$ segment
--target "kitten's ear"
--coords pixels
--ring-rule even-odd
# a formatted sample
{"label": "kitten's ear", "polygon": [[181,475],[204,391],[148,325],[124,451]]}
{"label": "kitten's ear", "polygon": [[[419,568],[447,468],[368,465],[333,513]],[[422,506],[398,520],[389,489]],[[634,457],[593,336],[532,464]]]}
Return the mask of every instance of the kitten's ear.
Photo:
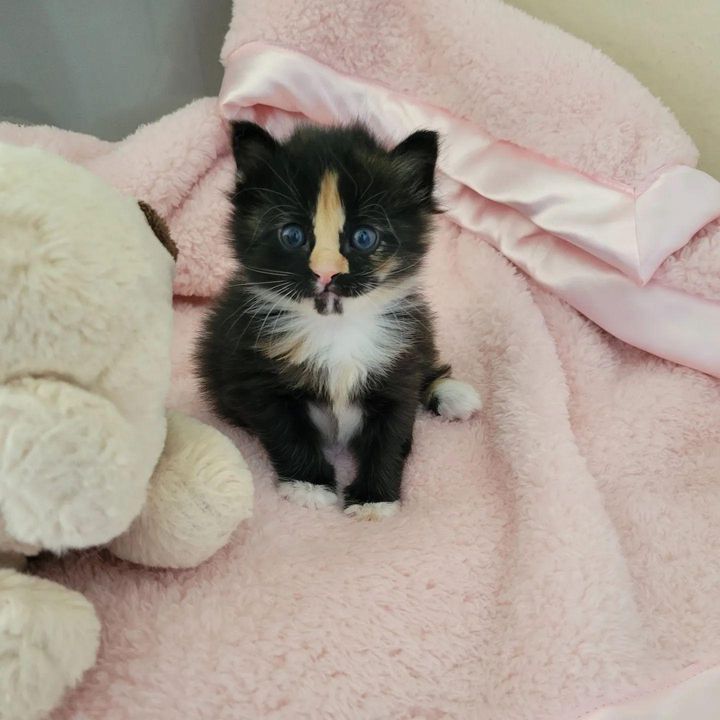
{"label": "kitten's ear", "polygon": [[231,139],[233,153],[238,170],[242,173],[245,178],[256,168],[268,162],[279,146],[276,140],[265,130],[255,123],[248,121],[232,122],[232,135]]}
{"label": "kitten's ear", "polygon": [[433,197],[435,168],[438,155],[439,138],[437,132],[428,130],[420,130],[410,135],[390,152],[396,166],[405,178],[408,187],[414,195],[419,204],[427,206],[431,209],[435,209]]}

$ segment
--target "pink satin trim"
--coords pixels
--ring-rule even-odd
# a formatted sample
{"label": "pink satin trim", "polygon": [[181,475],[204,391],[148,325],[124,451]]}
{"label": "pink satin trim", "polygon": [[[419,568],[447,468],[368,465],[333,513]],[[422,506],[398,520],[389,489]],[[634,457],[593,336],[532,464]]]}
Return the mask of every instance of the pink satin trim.
{"label": "pink satin trim", "polygon": [[301,53],[260,43],[242,45],[228,59],[220,97],[221,113],[228,119],[250,118],[262,123],[273,133],[283,136],[300,120],[322,123],[347,122],[360,119],[386,140],[396,143],[418,127],[437,129],[445,139],[438,165],[440,186],[449,216],[460,225],[481,235],[525,272],[618,338],[661,357],[720,377],[720,304],[662,286],[650,279],[664,259],[687,243],[696,231],[720,214],[720,184],[705,173],[685,166],[664,168],[639,194],[619,183],[593,177],[511,143],[496,140],[482,129],[445,111],[403,96],[375,83],[344,75]]}
{"label": "pink satin trim", "polygon": [[716,666],[706,669],[688,668],[684,677],[678,678],[678,682],[645,692],[621,702],[599,708],[588,714],[575,716],[575,720],[716,720],[720,714],[720,667]]}

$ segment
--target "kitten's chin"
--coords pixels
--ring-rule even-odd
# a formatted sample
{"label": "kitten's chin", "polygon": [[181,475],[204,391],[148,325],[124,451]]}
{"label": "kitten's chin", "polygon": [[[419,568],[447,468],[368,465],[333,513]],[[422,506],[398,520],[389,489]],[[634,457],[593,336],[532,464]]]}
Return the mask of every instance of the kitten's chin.
{"label": "kitten's chin", "polygon": [[325,291],[314,296],[314,306],[319,315],[340,315],[343,311],[343,298],[334,292],[332,291]]}

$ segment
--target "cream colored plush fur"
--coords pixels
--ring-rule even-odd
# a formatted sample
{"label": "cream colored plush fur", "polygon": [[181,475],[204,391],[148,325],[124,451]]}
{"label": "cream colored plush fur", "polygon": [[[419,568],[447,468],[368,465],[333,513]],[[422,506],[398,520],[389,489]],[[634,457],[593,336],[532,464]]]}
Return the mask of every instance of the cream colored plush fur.
{"label": "cream colored plush fur", "polygon": [[189,567],[204,561],[227,541],[237,524],[252,512],[252,482],[247,467],[235,447],[215,429],[174,413],[167,419],[164,405],[170,378],[173,259],[154,234],[134,199],[124,196],[84,170],[43,151],[0,145],[0,530],[0,630],[0,720],[32,720],[43,716],[95,661],[100,628],[92,606],[78,594],[49,581],[22,575],[15,570],[24,555],[43,549],[56,552],[110,543],[110,549],[124,559],[156,566]]}

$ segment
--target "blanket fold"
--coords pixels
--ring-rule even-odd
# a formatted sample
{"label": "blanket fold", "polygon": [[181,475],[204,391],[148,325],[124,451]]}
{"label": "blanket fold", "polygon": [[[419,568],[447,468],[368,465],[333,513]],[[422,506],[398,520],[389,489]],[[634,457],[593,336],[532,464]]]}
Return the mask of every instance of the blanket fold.
{"label": "blanket fold", "polygon": [[720,306],[650,280],[661,264],[720,213],[720,182],[693,168],[681,166],[664,167],[645,180],[640,191],[617,181],[590,176],[506,141],[498,141],[481,128],[441,110],[359,78],[341,74],[301,53],[253,42],[237,48],[226,59],[227,68],[220,96],[221,112],[229,119],[259,119],[277,135],[296,122],[351,123],[359,119],[390,144],[424,126],[439,131],[445,140],[439,161],[444,205],[452,219],[486,239],[543,286],[552,291],[618,338],[660,356],[720,377]]}

